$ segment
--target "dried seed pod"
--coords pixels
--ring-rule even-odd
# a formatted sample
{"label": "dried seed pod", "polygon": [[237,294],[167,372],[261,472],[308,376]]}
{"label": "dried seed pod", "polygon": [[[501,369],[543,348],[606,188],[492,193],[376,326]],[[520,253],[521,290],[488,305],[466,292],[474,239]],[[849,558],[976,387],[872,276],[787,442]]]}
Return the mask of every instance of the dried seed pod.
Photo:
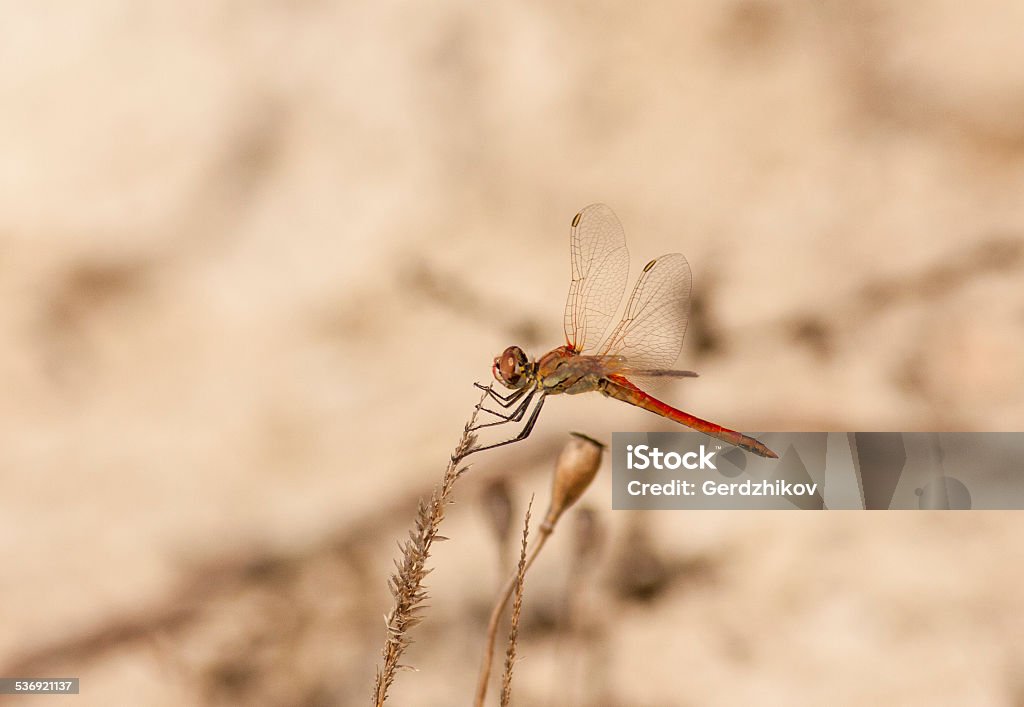
{"label": "dried seed pod", "polygon": [[541,529],[546,532],[550,532],[562,514],[580,498],[595,477],[600,466],[605,445],[581,433],[571,432],[572,438],[564,447],[558,458],[552,485],[551,500]]}

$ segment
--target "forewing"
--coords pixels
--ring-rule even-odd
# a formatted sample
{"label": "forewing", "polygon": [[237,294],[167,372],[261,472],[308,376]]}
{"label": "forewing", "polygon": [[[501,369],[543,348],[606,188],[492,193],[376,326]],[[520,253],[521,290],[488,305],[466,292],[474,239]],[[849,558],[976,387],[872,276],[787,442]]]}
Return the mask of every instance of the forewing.
{"label": "forewing", "polygon": [[628,302],[622,319],[598,350],[600,356],[621,356],[630,368],[655,370],[672,368],[680,353],[687,323],[692,280],[689,266],[684,256],[678,253],[663,256],[652,261],[645,266]]}
{"label": "forewing", "polygon": [[573,218],[570,238],[572,279],[565,309],[564,326],[567,343],[578,353],[595,347],[617,311],[627,284],[629,258],[622,226],[610,208],[603,204],[591,204]]}

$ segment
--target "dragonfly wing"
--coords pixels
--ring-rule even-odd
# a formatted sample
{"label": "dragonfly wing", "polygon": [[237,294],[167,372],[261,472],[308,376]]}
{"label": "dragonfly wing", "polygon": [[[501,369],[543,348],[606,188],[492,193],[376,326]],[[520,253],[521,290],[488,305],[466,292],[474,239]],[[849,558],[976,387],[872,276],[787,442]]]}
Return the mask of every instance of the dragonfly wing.
{"label": "dragonfly wing", "polygon": [[627,284],[629,261],[623,228],[612,210],[604,204],[593,204],[586,207],[573,218],[571,233],[571,257],[572,279],[565,309],[564,326],[567,343],[577,352],[583,352],[596,346],[617,311]]}
{"label": "dragonfly wing", "polygon": [[646,265],[629,299],[622,319],[598,350],[598,354],[606,356],[621,356],[632,369],[671,369],[680,353],[687,325],[692,278],[688,263],[683,255],[676,253],[657,258]]}

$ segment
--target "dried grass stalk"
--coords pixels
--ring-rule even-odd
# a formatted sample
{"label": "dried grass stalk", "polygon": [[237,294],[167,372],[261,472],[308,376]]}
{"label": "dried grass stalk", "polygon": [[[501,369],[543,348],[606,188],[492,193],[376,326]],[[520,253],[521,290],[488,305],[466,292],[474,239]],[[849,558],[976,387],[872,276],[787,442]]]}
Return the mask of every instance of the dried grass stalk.
{"label": "dried grass stalk", "polygon": [[[539,534],[527,557],[523,573],[530,568],[552,534],[559,519],[568,508],[577,501],[592,481],[601,463],[604,445],[583,434],[572,432],[573,439],[564,448],[557,461],[552,486],[552,496],[544,521],[539,528]],[[475,707],[483,707],[486,696],[494,650],[494,644],[501,615],[506,605],[516,588],[517,574],[509,579],[494,606],[489,621],[486,641],[478,677]]]}
{"label": "dried grass stalk", "polygon": [[531,497],[525,516],[520,555],[515,582],[512,615],[502,683],[501,706],[506,707],[510,704],[512,675],[515,662],[519,623],[527,564],[527,546],[533,497]]}
{"label": "dried grass stalk", "polygon": [[398,668],[409,668],[398,662],[412,640],[408,632],[422,620],[423,603],[429,597],[423,582],[431,570],[426,567],[433,542],[447,539],[437,533],[444,516],[446,507],[450,502],[455,481],[469,468],[458,466],[475,444],[476,436],[469,430],[475,423],[478,412],[474,411],[450,460],[439,489],[435,487],[429,502],[419,502],[414,530],[409,531],[409,539],[399,545],[402,557],[401,561],[395,560],[397,571],[389,579],[389,588],[395,600],[394,606],[385,618],[387,634],[382,654],[385,663],[377,669],[374,696],[376,707],[383,707]]}

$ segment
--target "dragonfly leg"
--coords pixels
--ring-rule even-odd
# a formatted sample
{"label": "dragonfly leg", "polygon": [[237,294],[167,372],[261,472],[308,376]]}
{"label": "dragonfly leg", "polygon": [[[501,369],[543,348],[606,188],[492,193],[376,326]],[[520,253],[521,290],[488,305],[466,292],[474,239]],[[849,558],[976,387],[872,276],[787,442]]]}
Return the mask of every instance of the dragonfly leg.
{"label": "dragonfly leg", "polygon": [[507,408],[515,404],[527,391],[526,387],[512,392],[508,396],[503,396],[493,389],[493,384],[488,386],[475,382],[474,386],[484,391],[493,399],[499,403],[502,407]]}
{"label": "dragonfly leg", "polygon": [[[478,408],[499,418],[497,421],[475,425],[470,428],[471,432],[481,428],[505,424],[509,422],[517,422],[521,420],[531,401],[536,392],[534,387],[516,409],[508,415],[481,407]],[[524,388],[522,393],[526,392]]]}
{"label": "dragonfly leg", "polygon": [[[516,437],[505,441],[480,447],[475,447],[465,454],[464,457],[476,452],[488,450],[503,446],[524,440],[529,436],[539,416],[539,414],[545,400],[545,393],[541,393],[538,402],[523,428]],[[526,401],[533,397],[533,390]],[[526,406],[523,406],[524,411]]]}

